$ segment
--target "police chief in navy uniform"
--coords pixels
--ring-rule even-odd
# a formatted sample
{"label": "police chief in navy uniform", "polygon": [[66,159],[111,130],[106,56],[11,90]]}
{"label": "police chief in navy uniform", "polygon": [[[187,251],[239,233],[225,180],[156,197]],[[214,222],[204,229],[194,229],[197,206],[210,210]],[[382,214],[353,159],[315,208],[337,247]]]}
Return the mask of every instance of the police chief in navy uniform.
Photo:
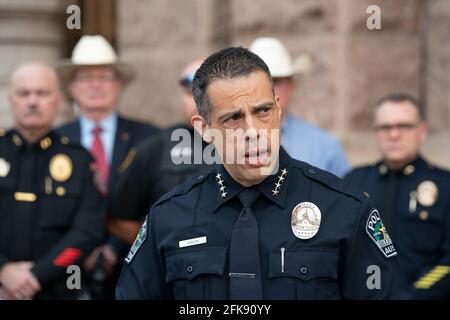
{"label": "police chief in navy uniform", "polygon": [[383,159],[372,165],[354,169],[346,178],[350,182],[368,194],[373,202],[384,212],[385,221],[399,253],[400,264],[404,272],[416,298],[450,298],[450,172],[440,169],[429,163],[419,154],[419,147],[426,140],[427,128],[420,103],[414,97],[404,94],[392,94],[382,99],[377,105],[374,119],[375,137]]}
{"label": "police chief in navy uniform", "polygon": [[232,47],[220,51],[207,58],[196,73],[192,90],[200,114],[192,118],[193,126],[198,128],[205,141],[213,143],[223,162],[214,167],[210,173],[193,178],[161,198],[152,207],[128,255],[116,291],[117,299],[337,299],[408,298],[408,287],[398,264],[397,254],[378,212],[363,194],[348,186],[336,176],[291,158],[280,146],[279,137],[281,111],[268,68],[260,58],[246,49]]}
{"label": "police chief in navy uniform", "polygon": [[9,96],[15,121],[15,128],[8,131],[0,132],[0,299],[73,299],[77,298],[76,282],[74,288],[69,288],[67,284],[68,277],[76,270],[67,268],[72,265],[79,266],[104,236],[104,215],[102,210],[100,193],[94,183],[95,173],[92,169],[93,159],[89,153],[77,144],[72,144],[51,129],[63,96],[59,90],[58,78],[54,70],[42,63],[29,63],[18,68],[11,78],[11,91]]}

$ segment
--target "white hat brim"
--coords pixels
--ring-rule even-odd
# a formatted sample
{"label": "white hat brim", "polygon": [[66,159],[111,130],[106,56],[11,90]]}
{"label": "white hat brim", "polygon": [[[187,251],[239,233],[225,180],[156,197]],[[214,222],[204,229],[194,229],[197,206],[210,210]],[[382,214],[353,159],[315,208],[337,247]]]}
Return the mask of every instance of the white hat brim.
{"label": "white hat brim", "polygon": [[130,83],[135,77],[135,73],[133,69],[129,64],[119,60],[113,63],[89,64],[76,64],[72,63],[71,59],[65,59],[60,62],[56,67],[58,73],[63,84],[66,84],[70,82],[74,72],[78,69],[82,67],[105,66],[110,66],[119,74],[125,85]]}

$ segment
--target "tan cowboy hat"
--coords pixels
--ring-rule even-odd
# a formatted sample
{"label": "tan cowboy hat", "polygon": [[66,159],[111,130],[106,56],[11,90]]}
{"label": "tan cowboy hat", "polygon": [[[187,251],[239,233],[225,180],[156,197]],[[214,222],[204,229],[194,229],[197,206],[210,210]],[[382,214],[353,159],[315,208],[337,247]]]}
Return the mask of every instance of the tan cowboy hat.
{"label": "tan cowboy hat", "polygon": [[299,56],[293,62],[286,48],[277,38],[269,37],[260,37],[253,41],[249,49],[260,57],[267,65],[273,78],[290,77],[300,73],[306,73],[309,71],[311,64],[311,60],[309,56],[305,54]]}
{"label": "tan cowboy hat", "polygon": [[68,83],[71,79],[72,74],[77,68],[85,66],[101,66],[105,65],[113,67],[123,80],[125,84],[129,83],[134,77],[134,73],[132,67],[128,64],[119,60],[113,48],[107,40],[102,35],[83,35],[73,49],[71,59],[65,59],[56,67],[63,83]]}

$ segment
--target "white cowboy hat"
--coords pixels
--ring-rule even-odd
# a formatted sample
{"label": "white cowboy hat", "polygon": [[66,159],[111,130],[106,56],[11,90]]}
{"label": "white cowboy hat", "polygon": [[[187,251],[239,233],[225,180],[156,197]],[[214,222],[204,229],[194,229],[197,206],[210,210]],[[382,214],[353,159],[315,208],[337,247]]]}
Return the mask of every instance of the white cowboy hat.
{"label": "white cowboy hat", "polygon": [[71,78],[73,73],[77,68],[85,66],[101,66],[105,65],[113,67],[119,74],[124,83],[130,82],[134,77],[134,73],[132,67],[128,64],[119,60],[113,48],[107,40],[102,35],[92,35],[94,36],[85,35],[80,38],[73,50],[71,59],[65,59],[56,67],[63,83],[67,83]]}
{"label": "white cowboy hat", "polygon": [[253,41],[249,49],[256,54],[266,63],[273,78],[290,77],[297,73],[305,73],[309,70],[310,64],[310,58],[306,55],[302,55],[295,59],[293,64],[291,57],[283,44],[278,39],[271,37],[260,37]]}

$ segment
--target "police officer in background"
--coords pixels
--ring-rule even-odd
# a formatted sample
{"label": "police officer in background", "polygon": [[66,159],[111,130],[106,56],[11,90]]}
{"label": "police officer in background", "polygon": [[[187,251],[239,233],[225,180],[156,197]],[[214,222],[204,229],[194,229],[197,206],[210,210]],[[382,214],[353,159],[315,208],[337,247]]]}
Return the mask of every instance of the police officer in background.
{"label": "police officer in background", "polygon": [[450,172],[440,169],[429,163],[420,155],[419,150],[427,135],[427,127],[421,106],[414,97],[404,94],[392,94],[382,99],[376,106],[374,120],[375,137],[382,159],[373,165],[354,169],[345,179],[367,193],[371,199],[383,212],[385,221],[398,250],[400,263],[410,285],[414,288],[413,292],[417,298],[450,298]]}
{"label": "police officer in background", "polygon": [[67,299],[76,297],[78,290],[69,290],[66,283],[68,266],[82,264],[83,260],[103,238],[104,218],[100,205],[100,194],[94,183],[94,176],[91,166],[93,160],[89,153],[80,146],[69,142],[51,130],[57,112],[62,100],[57,76],[54,70],[44,64],[35,62],[23,65],[14,72],[11,78],[11,87],[9,97],[15,122],[15,128],[6,132],[1,132],[0,136],[0,298],[9,299]]}
{"label": "police officer in background", "polygon": [[[192,117],[193,126],[200,122],[199,130],[206,142],[213,143],[223,163],[216,166],[210,173],[193,178],[161,198],[152,207],[129,253],[116,290],[118,299],[335,299],[408,298],[408,287],[398,264],[397,254],[378,212],[367,198],[335,176],[305,163],[292,159],[280,146],[279,136],[281,112],[267,65],[258,56],[246,49],[232,47],[220,51],[207,58],[194,76],[193,93],[200,114]],[[370,268],[377,269],[379,282],[374,284],[368,280]]]}
{"label": "police officer in background", "polygon": [[197,112],[192,93],[192,82],[196,71],[204,59],[196,59],[188,64],[181,73],[179,80],[179,84],[183,122],[168,128],[136,148],[135,154],[115,191],[111,196],[107,211],[109,220],[108,225],[111,233],[131,244],[137,235],[141,225],[152,204],[164,194],[182,183],[190,177],[206,172],[209,167],[202,162],[195,163],[194,151],[199,153],[201,158],[205,144],[200,136],[195,132],[190,123],[190,119]]}

